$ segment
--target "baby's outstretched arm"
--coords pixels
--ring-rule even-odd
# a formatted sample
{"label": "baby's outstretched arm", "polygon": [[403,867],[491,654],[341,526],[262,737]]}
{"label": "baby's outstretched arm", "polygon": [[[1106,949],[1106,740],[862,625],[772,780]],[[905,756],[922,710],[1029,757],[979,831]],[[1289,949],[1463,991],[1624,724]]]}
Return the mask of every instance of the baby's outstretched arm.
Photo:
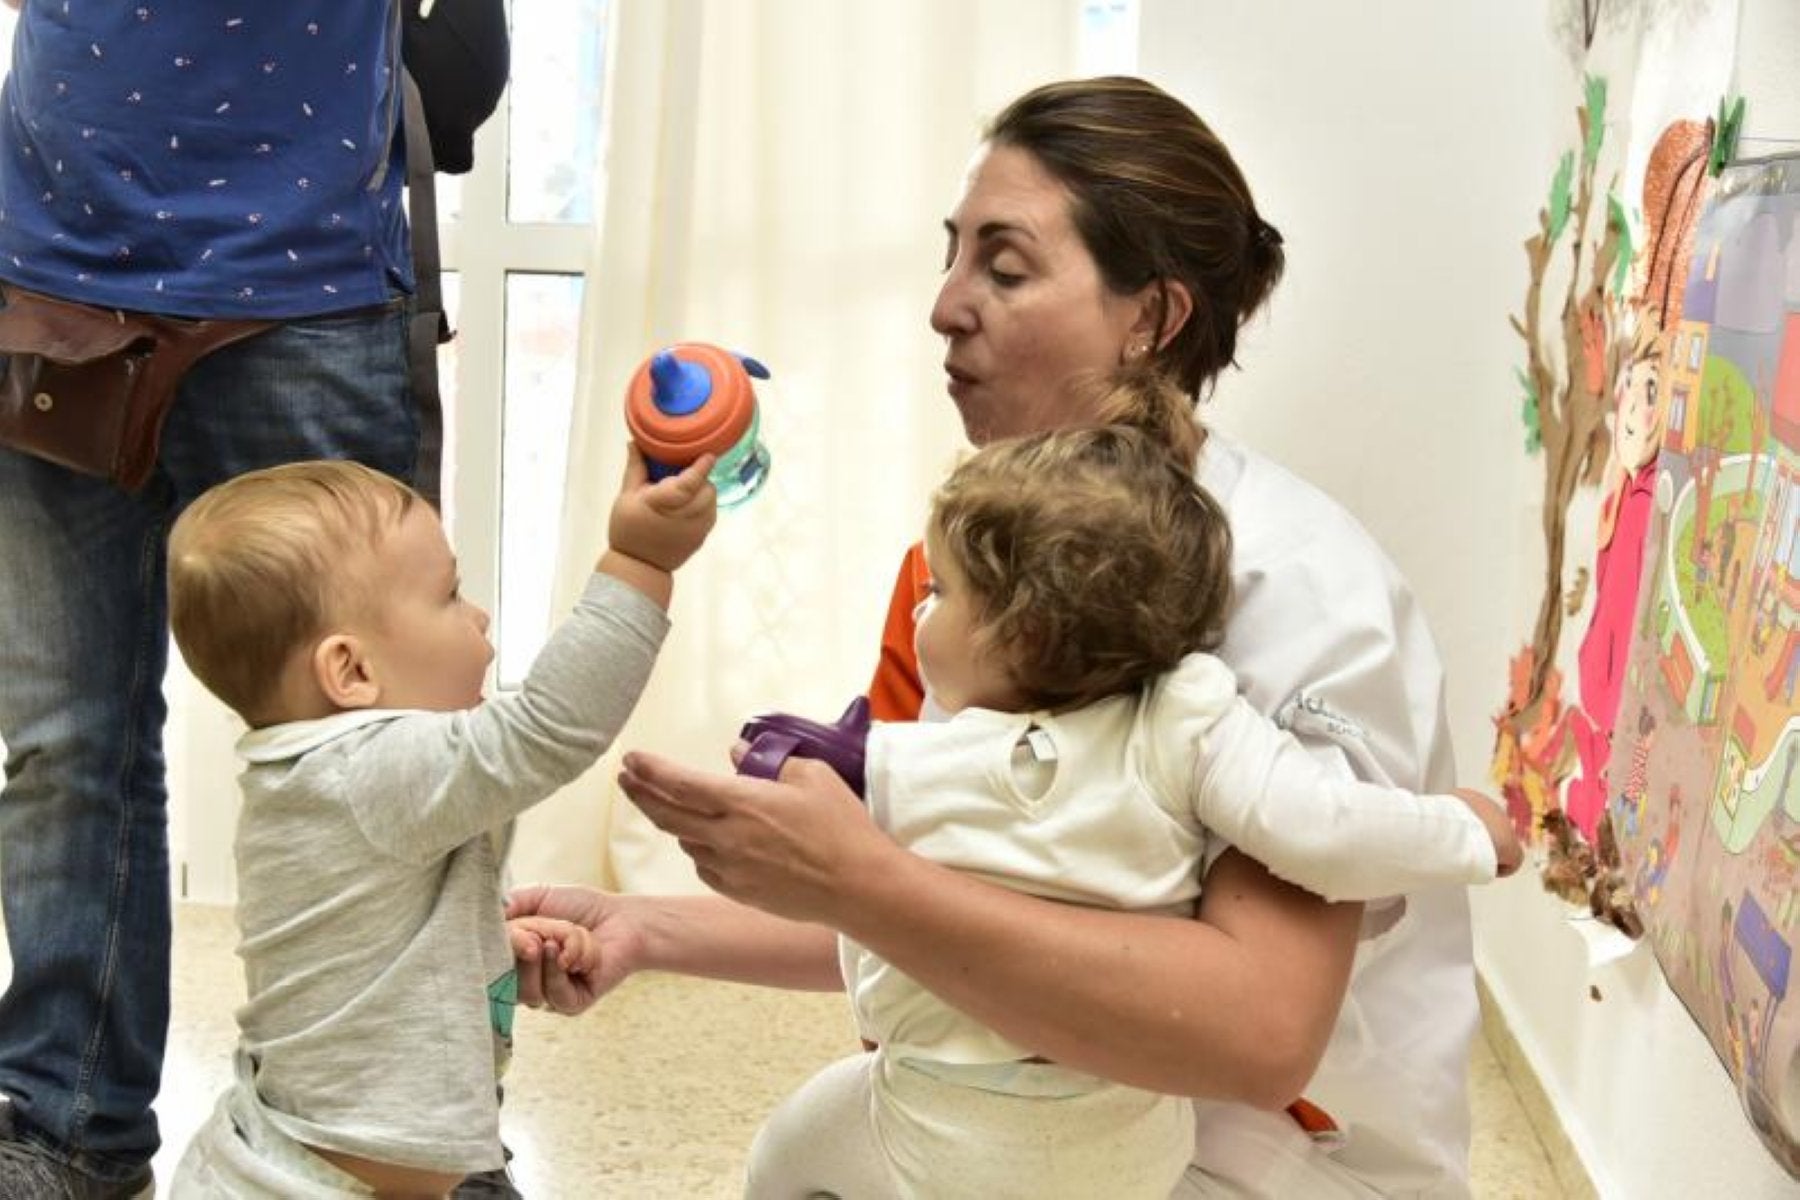
{"label": "baby's outstretched arm", "polygon": [[[1236,697],[1194,737],[1194,728],[1179,718],[1175,726],[1188,736],[1195,812],[1204,825],[1284,879],[1333,901],[1370,899],[1443,884],[1487,882],[1513,873],[1523,854],[1500,807],[1476,791],[1430,796],[1346,777],[1325,767],[1292,737]],[[1198,711],[1205,696],[1174,698],[1191,700]]]}
{"label": "baby's outstretched arm", "polygon": [[[667,630],[672,575],[702,544],[715,523],[716,493],[706,474],[711,461],[704,457],[677,475],[651,483],[642,456],[632,447],[610,521],[610,543],[568,617],[556,627],[518,686],[469,709],[386,722],[375,729],[348,769],[346,788],[366,800],[358,818],[372,843],[413,863],[443,855],[549,795],[589,768],[612,743],[641,694]],[[392,804],[393,796],[406,796],[408,804]]]}

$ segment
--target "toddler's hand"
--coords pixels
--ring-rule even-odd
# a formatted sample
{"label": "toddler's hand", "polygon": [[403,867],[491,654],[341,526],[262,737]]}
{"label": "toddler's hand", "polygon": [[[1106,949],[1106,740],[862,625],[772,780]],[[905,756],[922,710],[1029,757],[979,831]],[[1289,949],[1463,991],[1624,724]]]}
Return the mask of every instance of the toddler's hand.
{"label": "toddler's hand", "polygon": [[707,477],[716,459],[706,454],[676,475],[649,483],[647,465],[636,445],[630,443],[624,480],[609,519],[609,541],[612,549],[672,574],[700,547],[716,522],[716,491]]}
{"label": "toddler's hand", "polygon": [[532,915],[512,918],[507,921],[508,934],[515,959],[522,964],[534,964],[542,960],[553,961],[562,972],[571,976],[585,976],[599,969],[599,956],[589,929],[577,923],[549,917]]}
{"label": "toddler's hand", "polygon": [[1512,823],[1505,809],[1500,803],[1480,792],[1469,789],[1457,789],[1452,793],[1470,808],[1482,823],[1494,844],[1497,863],[1497,877],[1504,878],[1514,873],[1522,863],[1523,849]]}

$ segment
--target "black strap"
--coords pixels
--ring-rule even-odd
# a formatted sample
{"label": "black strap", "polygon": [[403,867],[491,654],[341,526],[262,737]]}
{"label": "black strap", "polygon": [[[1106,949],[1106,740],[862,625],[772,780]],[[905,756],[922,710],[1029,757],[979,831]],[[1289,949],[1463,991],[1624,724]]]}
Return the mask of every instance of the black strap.
{"label": "black strap", "polygon": [[454,336],[443,309],[433,157],[420,95],[411,74],[402,69],[407,185],[415,285],[414,304],[408,332],[409,385],[418,412],[421,440],[412,486],[431,503],[441,508],[442,458],[444,439],[442,404],[439,390],[437,347]]}

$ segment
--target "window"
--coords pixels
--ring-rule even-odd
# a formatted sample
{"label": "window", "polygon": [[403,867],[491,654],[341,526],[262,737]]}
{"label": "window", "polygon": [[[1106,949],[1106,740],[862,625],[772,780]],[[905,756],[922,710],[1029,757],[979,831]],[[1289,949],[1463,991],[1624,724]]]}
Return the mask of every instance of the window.
{"label": "window", "polygon": [[494,611],[498,685],[517,685],[549,629],[566,449],[571,420],[586,266],[597,204],[598,155],[604,131],[605,61],[611,6],[607,0],[533,0],[515,7],[512,31],[513,77],[502,106],[478,136],[474,171],[460,179],[439,176],[446,302],[459,336],[440,353],[448,425],[446,505],[470,595]]}
{"label": "window", "polygon": [[1080,0],[1077,45],[1078,75],[1131,74],[1137,70],[1137,50],[1139,26],[1139,0]]}

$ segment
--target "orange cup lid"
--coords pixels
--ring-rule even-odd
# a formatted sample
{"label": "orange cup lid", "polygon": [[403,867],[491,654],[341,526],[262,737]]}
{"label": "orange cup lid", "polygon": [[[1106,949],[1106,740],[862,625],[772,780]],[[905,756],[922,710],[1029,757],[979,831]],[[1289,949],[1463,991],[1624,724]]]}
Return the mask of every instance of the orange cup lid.
{"label": "orange cup lid", "polygon": [[644,361],[633,375],[627,390],[625,412],[629,433],[647,458],[670,465],[684,465],[707,453],[722,454],[743,438],[755,417],[755,396],[748,372],[735,354],[710,343],[688,342],[675,344]]}

